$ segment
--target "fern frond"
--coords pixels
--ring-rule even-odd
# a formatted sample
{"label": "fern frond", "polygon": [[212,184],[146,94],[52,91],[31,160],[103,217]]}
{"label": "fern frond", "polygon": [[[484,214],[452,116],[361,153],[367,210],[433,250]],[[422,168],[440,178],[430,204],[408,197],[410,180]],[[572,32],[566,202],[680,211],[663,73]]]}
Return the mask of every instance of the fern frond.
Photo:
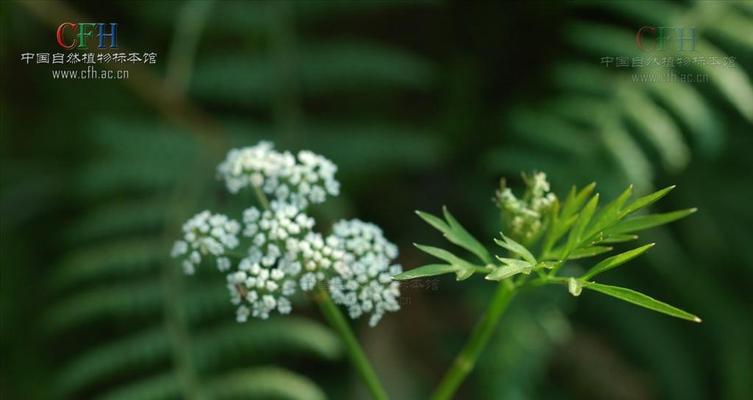
{"label": "fern frond", "polygon": [[146,237],[136,239],[117,239],[97,245],[81,248],[66,256],[61,265],[54,270],[49,282],[53,289],[58,290],[93,281],[105,280],[113,278],[131,278],[146,273],[156,271],[160,260],[165,260],[164,246],[160,241],[150,240]]}

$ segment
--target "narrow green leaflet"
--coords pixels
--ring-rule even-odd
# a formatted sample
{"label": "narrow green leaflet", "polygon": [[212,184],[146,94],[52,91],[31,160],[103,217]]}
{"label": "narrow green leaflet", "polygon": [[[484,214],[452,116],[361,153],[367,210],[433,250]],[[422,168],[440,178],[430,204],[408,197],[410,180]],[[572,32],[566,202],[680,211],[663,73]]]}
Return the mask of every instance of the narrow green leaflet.
{"label": "narrow green leaflet", "polygon": [[424,252],[431,255],[443,260],[451,264],[470,264],[450,252],[444,249],[431,246],[422,245],[418,244],[413,244],[418,248]]}
{"label": "narrow green leaflet", "polygon": [[441,232],[446,235],[450,231],[450,227],[446,222],[439,218],[429,213],[418,210],[414,212],[422,219]]}
{"label": "narrow green leaflet", "polygon": [[593,191],[596,186],[596,182],[592,182],[579,191],[573,186],[564,204],[563,204],[561,216],[565,218],[575,214],[575,213],[585,202],[588,197]]}
{"label": "narrow green leaflet", "polygon": [[553,220],[553,224],[548,231],[543,247],[543,248],[547,256],[549,252],[553,246],[568,230],[576,220],[578,216],[576,215],[571,215],[564,220],[559,217]]}
{"label": "narrow green leaflet", "polygon": [[599,242],[605,244],[620,243],[635,240],[638,238],[638,235],[628,234],[610,234],[599,240]]}
{"label": "narrow green leaflet", "polygon": [[595,218],[593,223],[588,231],[585,235],[585,237],[590,237],[607,227],[617,222],[623,215],[621,212],[622,207],[627,200],[632,195],[633,189],[633,185],[630,185],[622,194],[612,201],[604,206]]}
{"label": "narrow green leaflet", "polygon": [[675,188],[677,186],[673,185],[650,194],[639,198],[634,201],[627,206],[621,211],[621,215],[625,216],[634,212],[640,209],[648,206],[652,204],[663,197]]}
{"label": "narrow green leaflet", "polygon": [[468,278],[475,272],[476,266],[458,257],[446,250],[436,247],[414,244],[418,248],[423,251],[448,263],[456,269],[447,272],[455,272],[457,280],[463,280]]}
{"label": "narrow green leaflet", "polygon": [[586,227],[591,220],[597,206],[599,199],[599,193],[593,196],[580,212],[568,238],[567,244],[565,248],[565,255],[569,255],[577,246],[582,238]]}
{"label": "narrow green leaflet", "polygon": [[445,206],[443,208],[443,214],[446,221],[431,214],[420,211],[416,211],[417,215],[432,226],[441,232],[447,240],[469,251],[475,255],[486,264],[493,262],[491,256],[484,246],[467,231],[452,215]]}
{"label": "narrow green leaflet", "polygon": [[561,211],[553,216],[551,225],[547,232],[542,249],[546,256],[558,241],[570,228],[574,224],[578,217],[577,211],[579,210],[592,192],[596,185],[595,183],[591,183],[579,191],[577,190],[576,186],[572,186],[568,195],[561,207]]}
{"label": "narrow green leaflet", "polygon": [[428,277],[450,273],[457,273],[460,267],[448,264],[429,264],[406,271],[394,276],[393,279],[398,280],[406,280],[424,277]]}
{"label": "narrow green leaflet", "polygon": [[446,207],[443,207],[443,214],[453,233],[452,238],[448,237],[449,240],[465,248],[477,256],[485,263],[490,263],[492,260],[490,255],[486,248],[465,229],[452,215]]}
{"label": "narrow green leaflet", "polygon": [[590,269],[587,273],[583,275],[580,279],[587,280],[601,273],[614,268],[625,263],[630,260],[642,254],[656,244],[652,243],[607,258],[603,260]]}
{"label": "narrow green leaflet", "polygon": [[495,281],[499,281],[521,273],[526,274],[530,274],[533,269],[534,265],[525,260],[507,258],[497,257],[503,264],[503,265],[497,268],[490,273],[486,275],[485,279]]}
{"label": "narrow green leaflet", "polygon": [[639,216],[623,220],[611,227],[606,229],[604,233],[609,235],[618,234],[631,233],[651,228],[671,222],[685,217],[697,211],[696,207],[672,212]]}
{"label": "narrow green leaflet", "polygon": [[641,293],[633,290],[621,287],[600,284],[589,282],[584,282],[583,287],[642,307],[678,318],[696,322],[701,322],[700,318],[694,315]]}
{"label": "narrow green leaflet", "polygon": [[573,250],[567,258],[571,260],[575,259],[579,259],[591,257],[605,253],[610,251],[614,248],[606,246],[587,246],[589,247],[584,247]]}
{"label": "narrow green leaflet", "polygon": [[587,246],[573,249],[568,256],[565,253],[565,246],[558,247],[548,253],[544,259],[549,260],[562,260],[566,255],[568,260],[580,259],[584,258],[591,257],[611,251],[614,248],[607,246],[602,246]]}
{"label": "narrow green leaflet", "polygon": [[502,240],[496,239],[495,237],[495,242],[500,246],[521,257],[528,262],[534,266],[537,262],[535,258],[531,252],[522,245],[501,233]]}

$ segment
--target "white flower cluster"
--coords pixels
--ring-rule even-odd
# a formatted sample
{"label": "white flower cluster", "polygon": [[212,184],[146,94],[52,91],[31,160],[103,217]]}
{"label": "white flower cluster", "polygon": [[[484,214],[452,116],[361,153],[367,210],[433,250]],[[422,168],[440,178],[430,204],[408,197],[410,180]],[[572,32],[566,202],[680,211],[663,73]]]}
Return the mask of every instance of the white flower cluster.
{"label": "white flower cluster", "polygon": [[238,271],[228,275],[228,285],[233,303],[239,306],[237,311],[238,321],[244,321],[248,315],[264,319],[275,309],[283,315],[291,311],[290,297],[297,292],[298,288],[305,292],[311,290],[327,276],[326,271],[332,268],[338,268],[344,257],[343,252],[327,245],[320,234],[312,231],[314,220],[292,205],[276,202],[272,202],[269,210],[261,211],[253,206],[244,212],[243,220],[245,227],[242,234],[251,241],[247,256],[240,261]]}
{"label": "white flower cluster", "polygon": [[526,239],[531,239],[540,233],[543,226],[544,215],[549,211],[556,200],[556,196],[550,192],[550,186],[546,178],[546,174],[540,172],[536,172],[531,176],[523,175],[527,188],[526,193],[522,199],[518,199],[509,188],[503,187],[497,193],[496,201],[501,210],[508,216],[508,223],[513,236]]}
{"label": "white flower cluster", "polygon": [[329,290],[334,301],[348,308],[350,316],[355,319],[366,313],[371,313],[369,324],[374,327],[386,311],[397,311],[399,307],[398,298],[400,294],[398,282],[392,280],[392,276],[402,272],[401,266],[391,262],[397,257],[397,247],[385,239],[380,228],[373,224],[356,220],[338,221],[333,227],[333,232],[327,241],[345,252],[345,261],[336,268],[337,275],[329,280]]}
{"label": "white flower cluster", "polygon": [[[215,256],[218,269],[225,271],[232,304],[237,306],[237,321],[244,322],[249,316],[265,319],[273,312],[286,314],[292,311],[291,297],[297,293],[312,291],[319,283],[329,288],[333,301],[348,308],[350,316],[354,318],[371,313],[370,325],[375,325],[385,312],[398,310],[399,284],[391,278],[401,271],[401,266],[391,264],[398,254],[395,245],[387,241],[377,226],[356,220],[339,222],[334,225],[332,234],[326,238],[313,230],[315,221],[303,211],[310,203],[322,203],[328,195],[338,195],[339,184],[334,177],[336,166],[323,157],[303,150],[295,156],[288,152],[275,152],[271,143],[263,142],[255,146],[231,151],[218,168],[220,177],[224,179],[229,191],[233,193],[251,185],[272,198],[266,210],[253,207],[244,210],[241,224],[224,216],[203,212],[190,219],[184,226],[184,239],[176,242],[172,256],[184,258],[184,269],[190,274],[206,255]],[[244,246],[244,252],[234,252],[234,263],[229,257],[228,250],[238,247],[240,240]]]}
{"label": "white flower cluster", "polygon": [[269,196],[279,201],[291,204],[301,209],[305,209],[310,203],[321,203],[325,201],[327,196],[337,196],[339,192],[339,182],[334,178],[337,168],[330,160],[309,151],[301,151],[295,156],[289,152],[276,152],[270,142],[261,142],[255,146],[231,150],[224,161],[218,167],[219,177],[224,180],[229,191],[235,193],[250,185],[261,190]]}
{"label": "white flower cluster", "polygon": [[224,271],[230,268],[230,261],[225,255],[226,251],[233,249],[239,244],[238,235],[240,228],[240,223],[221,214],[213,214],[208,211],[204,211],[189,219],[183,226],[184,239],[176,241],[171,252],[172,257],[184,257],[182,265],[186,274],[193,274],[196,266],[200,264],[203,256],[210,255],[216,257],[218,270]]}

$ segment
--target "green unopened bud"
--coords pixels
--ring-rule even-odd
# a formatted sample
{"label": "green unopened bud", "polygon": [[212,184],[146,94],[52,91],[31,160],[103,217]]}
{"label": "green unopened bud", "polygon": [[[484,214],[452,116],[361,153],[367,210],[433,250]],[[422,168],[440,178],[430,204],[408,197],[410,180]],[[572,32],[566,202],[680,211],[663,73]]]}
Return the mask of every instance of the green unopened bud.
{"label": "green unopened bud", "polygon": [[576,279],[571,277],[568,282],[568,289],[571,295],[575,296],[576,297],[580,295],[582,291],[582,282]]}

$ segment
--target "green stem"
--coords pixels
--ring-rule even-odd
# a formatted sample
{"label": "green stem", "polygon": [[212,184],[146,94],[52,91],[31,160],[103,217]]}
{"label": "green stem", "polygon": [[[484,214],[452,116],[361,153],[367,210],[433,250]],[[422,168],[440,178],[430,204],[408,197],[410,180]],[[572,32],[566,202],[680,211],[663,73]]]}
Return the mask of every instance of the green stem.
{"label": "green stem", "polygon": [[339,308],[333,302],[325,289],[320,287],[317,290],[315,297],[323,314],[330,324],[338,333],[345,343],[351,361],[369,390],[373,398],[379,400],[388,399],[386,392],[381,385],[377,376],[349,325]]}
{"label": "green stem", "polygon": [[498,287],[488,308],[476,326],[470,338],[461,352],[456,358],[450,368],[445,374],[431,398],[437,400],[451,399],[465,378],[473,369],[477,360],[490,338],[501,316],[506,309],[515,293],[514,284],[507,278]]}
{"label": "green stem", "polygon": [[265,210],[269,210],[270,208],[270,204],[268,199],[264,192],[263,192],[259,186],[254,186],[255,193],[259,202],[261,205]]}

